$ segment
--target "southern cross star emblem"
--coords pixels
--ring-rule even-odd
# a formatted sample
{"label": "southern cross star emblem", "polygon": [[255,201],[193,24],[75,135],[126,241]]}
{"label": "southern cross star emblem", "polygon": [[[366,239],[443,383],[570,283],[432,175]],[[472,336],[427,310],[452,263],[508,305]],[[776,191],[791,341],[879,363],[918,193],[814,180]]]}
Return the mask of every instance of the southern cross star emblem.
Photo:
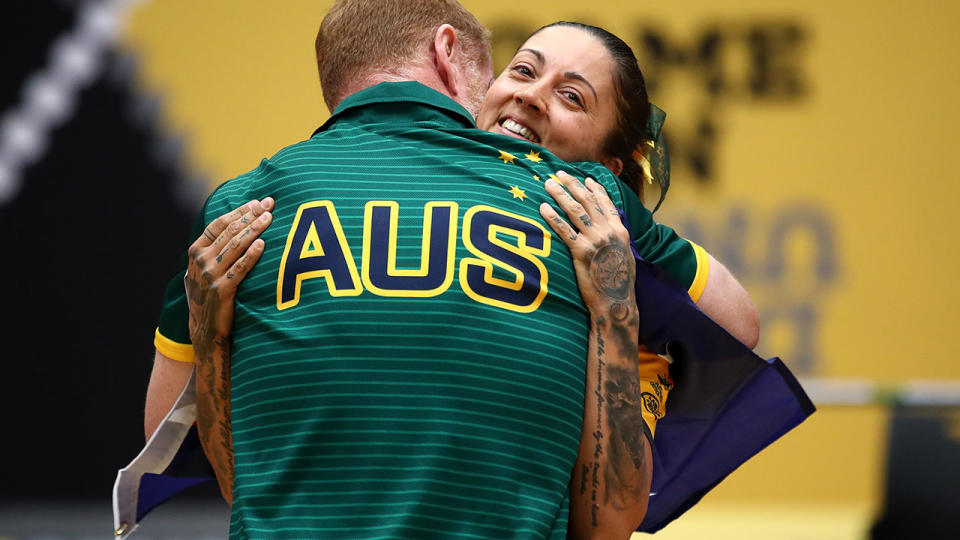
{"label": "southern cross star emblem", "polygon": [[498,159],[502,160],[505,163],[513,163],[516,158],[516,156],[504,151],[500,151],[500,155]]}
{"label": "southern cross star emblem", "polygon": [[529,153],[524,156],[527,160],[536,163],[543,161],[543,160],[540,156],[539,152],[535,152],[531,150]]}
{"label": "southern cross star emblem", "polygon": [[514,199],[518,198],[522,201],[527,197],[524,191],[519,188],[519,186],[513,186],[510,190],[510,192],[513,196]]}

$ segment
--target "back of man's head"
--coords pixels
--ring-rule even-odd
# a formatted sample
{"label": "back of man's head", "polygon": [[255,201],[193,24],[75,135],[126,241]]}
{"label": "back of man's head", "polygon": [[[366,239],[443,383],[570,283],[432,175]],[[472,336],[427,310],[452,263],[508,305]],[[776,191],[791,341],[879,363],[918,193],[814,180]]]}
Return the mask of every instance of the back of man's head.
{"label": "back of man's head", "polygon": [[398,80],[409,78],[409,68],[428,58],[434,34],[441,25],[448,24],[454,28],[469,57],[479,59],[489,55],[490,33],[475,17],[455,0],[337,0],[322,22],[315,43],[318,68],[325,102],[331,111],[346,95],[346,89],[373,74],[391,75]]}

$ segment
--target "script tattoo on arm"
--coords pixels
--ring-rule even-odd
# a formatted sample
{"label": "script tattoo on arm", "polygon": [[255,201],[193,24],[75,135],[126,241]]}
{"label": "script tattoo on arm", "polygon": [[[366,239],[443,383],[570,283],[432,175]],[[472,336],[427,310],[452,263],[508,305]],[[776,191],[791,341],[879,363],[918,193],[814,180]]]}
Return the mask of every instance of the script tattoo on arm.
{"label": "script tattoo on arm", "polygon": [[602,389],[605,364],[604,360],[605,346],[602,327],[606,325],[606,319],[601,315],[597,320],[594,328],[597,354],[597,379],[594,394],[597,402],[596,409],[596,428],[593,434],[595,441],[595,447],[592,466],[593,474],[591,485],[591,524],[595,529],[599,523],[597,512],[601,508],[598,499],[598,492],[600,485],[600,462],[603,451],[602,441],[603,437],[603,408],[604,398]]}
{"label": "script tattoo on arm", "polygon": [[[612,240],[609,244],[598,249],[591,261],[591,276],[597,292],[607,301],[609,317],[597,317],[595,326],[597,346],[597,391],[598,415],[602,412],[602,420],[598,418],[597,442],[604,438],[606,452],[602,459],[597,455],[602,472],[603,488],[602,501],[593,500],[595,514],[599,505],[610,505],[614,510],[625,510],[639,503],[646,494],[647,467],[645,455],[647,441],[643,429],[641,388],[636,363],[638,353],[637,330],[639,319],[633,291],[635,275],[630,249],[618,240]],[[597,527],[597,520],[594,514],[593,525]]]}
{"label": "script tattoo on arm", "polygon": [[217,327],[217,318],[222,306],[216,288],[211,286],[212,278],[204,268],[204,261],[198,256],[193,259],[200,270],[200,276],[192,276],[188,273],[185,280],[191,311],[192,334],[197,374],[197,424],[201,445],[215,471],[223,496],[229,503],[232,497],[234,462],[232,440],[230,401],[230,357],[232,340],[230,334],[219,331]]}

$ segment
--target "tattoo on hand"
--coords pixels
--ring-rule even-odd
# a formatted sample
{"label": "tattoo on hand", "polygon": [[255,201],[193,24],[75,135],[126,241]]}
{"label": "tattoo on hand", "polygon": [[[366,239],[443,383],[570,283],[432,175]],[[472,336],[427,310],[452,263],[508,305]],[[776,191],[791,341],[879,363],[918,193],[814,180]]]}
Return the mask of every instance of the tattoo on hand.
{"label": "tattoo on hand", "polygon": [[579,217],[580,221],[584,224],[585,227],[592,227],[593,223],[591,219],[588,214],[585,213]]}
{"label": "tattoo on hand", "polygon": [[557,225],[560,230],[566,230],[568,233],[568,237],[570,241],[576,241],[578,237],[578,233],[568,226],[564,220],[558,216],[552,218]]}
{"label": "tattoo on hand", "polygon": [[602,247],[595,253],[591,262],[591,272],[595,286],[600,293],[609,298],[616,300],[627,300],[633,283],[633,277],[630,271],[627,258],[629,254],[620,242],[615,242]]}

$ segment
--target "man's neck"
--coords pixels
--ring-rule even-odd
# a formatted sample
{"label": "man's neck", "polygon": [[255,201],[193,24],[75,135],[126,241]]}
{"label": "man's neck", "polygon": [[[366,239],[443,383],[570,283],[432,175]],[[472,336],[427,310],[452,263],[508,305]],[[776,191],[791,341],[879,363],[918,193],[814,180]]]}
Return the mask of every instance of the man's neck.
{"label": "man's neck", "polygon": [[435,71],[424,67],[412,67],[406,70],[395,72],[375,71],[356,77],[338,94],[336,103],[328,103],[331,112],[347,97],[356,93],[384,82],[399,82],[412,81],[421,83],[453,99],[449,92],[449,90]]}

